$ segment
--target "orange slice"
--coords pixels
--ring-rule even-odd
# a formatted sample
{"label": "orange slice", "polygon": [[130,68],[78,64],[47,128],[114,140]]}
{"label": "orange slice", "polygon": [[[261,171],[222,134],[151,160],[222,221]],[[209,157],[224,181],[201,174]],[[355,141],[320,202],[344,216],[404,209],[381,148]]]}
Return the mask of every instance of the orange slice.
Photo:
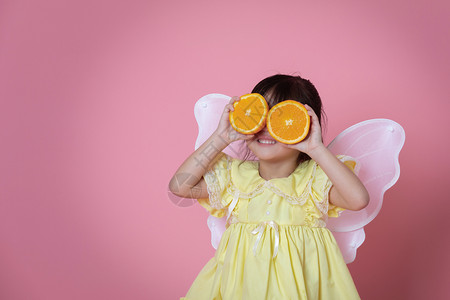
{"label": "orange slice", "polygon": [[266,118],[269,110],[268,105],[266,101],[263,96],[257,93],[252,93],[241,96],[239,101],[234,102],[234,111],[230,111],[229,118],[231,126],[238,132],[245,134],[253,134],[261,130],[265,126],[266,122]]}
{"label": "orange slice", "polygon": [[306,108],[299,102],[292,100],[286,100],[277,104],[270,109],[267,119],[267,125],[270,135],[276,140],[282,143],[289,144],[294,144],[304,140],[309,131],[310,123],[310,116],[309,116]]}

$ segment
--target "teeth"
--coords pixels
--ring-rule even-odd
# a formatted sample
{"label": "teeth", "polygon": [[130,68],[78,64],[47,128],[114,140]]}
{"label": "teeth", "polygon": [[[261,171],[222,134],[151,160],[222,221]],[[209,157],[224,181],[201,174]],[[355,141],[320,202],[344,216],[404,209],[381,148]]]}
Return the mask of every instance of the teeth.
{"label": "teeth", "polygon": [[267,144],[275,144],[275,141],[265,140],[259,140],[258,138],[258,142],[260,143]]}

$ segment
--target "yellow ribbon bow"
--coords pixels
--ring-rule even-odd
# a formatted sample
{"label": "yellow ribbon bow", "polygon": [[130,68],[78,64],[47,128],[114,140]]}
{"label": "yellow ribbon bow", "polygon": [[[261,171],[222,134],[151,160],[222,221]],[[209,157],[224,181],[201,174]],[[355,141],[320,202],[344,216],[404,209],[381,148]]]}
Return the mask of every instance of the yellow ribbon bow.
{"label": "yellow ribbon bow", "polygon": [[279,242],[279,236],[278,225],[276,222],[272,221],[266,221],[259,223],[258,227],[254,229],[251,233],[254,234],[258,234],[257,239],[254,245],[253,250],[255,257],[256,255],[256,250],[259,243],[261,239],[263,233],[267,225],[271,227],[275,230],[275,244],[273,257],[274,259],[277,254]]}

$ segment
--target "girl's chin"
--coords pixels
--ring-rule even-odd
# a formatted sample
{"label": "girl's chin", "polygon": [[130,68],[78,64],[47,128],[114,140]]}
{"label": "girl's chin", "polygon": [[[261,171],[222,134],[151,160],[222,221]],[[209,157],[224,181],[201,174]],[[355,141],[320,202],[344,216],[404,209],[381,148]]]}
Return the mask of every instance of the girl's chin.
{"label": "girl's chin", "polygon": [[281,142],[277,142],[274,144],[262,144],[256,141],[252,141],[251,143],[247,143],[248,148],[252,151],[254,155],[260,159],[267,160],[279,159],[283,157],[289,157],[293,155],[298,155],[298,151],[284,146]]}
{"label": "girl's chin", "polygon": [[283,151],[278,147],[280,146],[275,144],[273,145],[266,145],[262,146],[258,145],[251,145],[249,148],[255,155],[260,156],[262,155],[267,156],[271,156],[275,155],[281,151],[279,150]]}
{"label": "girl's chin", "polygon": [[250,148],[250,149],[258,158],[263,159],[271,159],[279,157],[284,155],[282,155],[284,151],[280,149],[279,145],[272,145],[270,146],[261,146],[263,147],[255,146]]}

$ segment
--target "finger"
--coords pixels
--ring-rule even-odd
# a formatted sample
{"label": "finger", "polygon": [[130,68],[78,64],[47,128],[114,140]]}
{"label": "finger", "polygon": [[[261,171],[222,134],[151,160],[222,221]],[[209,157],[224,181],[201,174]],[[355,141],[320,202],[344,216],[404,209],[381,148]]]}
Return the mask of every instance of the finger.
{"label": "finger", "polygon": [[305,104],[304,105],[307,110],[309,116],[311,116],[315,124],[315,121],[318,121],[318,118],[316,113],[315,112],[309,105]]}
{"label": "finger", "polygon": [[312,119],[313,122],[312,123],[317,126],[320,126],[318,117],[317,116],[315,112],[313,111],[312,110],[312,115],[310,115]]}
{"label": "finger", "polygon": [[234,111],[234,107],[233,104],[228,103],[228,105],[227,103],[224,109],[226,112],[233,111]]}
{"label": "finger", "polygon": [[315,112],[309,105],[305,104],[304,103],[305,108],[306,108],[309,115],[312,116],[316,113]]}
{"label": "finger", "polygon": [[238,96],[234,96],[230,98],[229,104],[233,104],[235,101],[239,101],[240,99],[240,97]]}

